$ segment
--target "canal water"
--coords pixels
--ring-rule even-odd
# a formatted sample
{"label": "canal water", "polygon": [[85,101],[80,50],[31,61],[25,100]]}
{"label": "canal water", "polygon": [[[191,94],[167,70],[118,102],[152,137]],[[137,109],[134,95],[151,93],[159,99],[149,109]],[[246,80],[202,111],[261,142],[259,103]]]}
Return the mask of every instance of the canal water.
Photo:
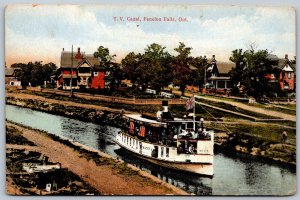
{"label": "canal water", "polygon": [[229,155],[220,152],[216,152],[214,158],[214,172],[215,174],[213,178],[204,177],[197,175],[192,175],[166,169],[153,164],[133,156],[129,153],[122,150],[118,145],[114,143],[114,138],[119,129],[111,126],[103,126],[61,116],[54,115],[15,106],[6,105],[6,119],[15,122],[29,126],[33,128],[42,130],[77,141],[83,144],[102,151],[119,158],[140,168],[150,173],[167,182],[185,190],[185,191],[199,195],[284,195],[296,191],[296,171],[287,166],[254,159],[249,156],[239,154]]}

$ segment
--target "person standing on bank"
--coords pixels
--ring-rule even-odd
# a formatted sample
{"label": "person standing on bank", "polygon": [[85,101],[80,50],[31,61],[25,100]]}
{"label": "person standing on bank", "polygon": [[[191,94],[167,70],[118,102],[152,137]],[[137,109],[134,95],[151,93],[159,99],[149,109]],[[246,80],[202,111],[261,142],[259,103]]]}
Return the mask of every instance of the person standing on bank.
{"label": "person standing on bank", "polygon": [[282,134],[282,142],[286,142],[287,137],[288,135],[286,131],[283,131]]}

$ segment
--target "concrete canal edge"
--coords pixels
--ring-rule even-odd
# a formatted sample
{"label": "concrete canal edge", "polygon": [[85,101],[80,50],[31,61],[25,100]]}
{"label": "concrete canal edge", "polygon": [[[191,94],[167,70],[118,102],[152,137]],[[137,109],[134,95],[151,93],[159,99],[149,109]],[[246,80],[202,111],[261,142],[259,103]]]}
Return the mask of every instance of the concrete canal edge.
{"label": "concrete canal edge", "polygon": [[[137,175],[142,177],[145,178],[144,180],[152,181],[160,187],[162,188],[166,188],[167,191],[172,191],[172,193],[159,194],[162,195],[193,195],[187,192],[168,183],[152,175],[147,172],[140,169],[128,163],[124,162],[124,161],[109,155],[105,153],[80,143],[67,138],[50,133],[40,130],[36,129],[20,124],[9,121],[7,121],[7,124],[10,125],[22,128],[22,129],[36,132],[48,136],[50,139],[74,150],[77,149],[91,153],[96,153],[99,157],[100,158],[105,158],[116,162],[120,164],[124,163],[125,164],[127,168],[129,168],[134,171],[137,172]],[[130,179],[130,175],[126,178]],[[127,194],[125,190],[124,192],[126,194]],[[129,181],[128,184],[130,184]]]}

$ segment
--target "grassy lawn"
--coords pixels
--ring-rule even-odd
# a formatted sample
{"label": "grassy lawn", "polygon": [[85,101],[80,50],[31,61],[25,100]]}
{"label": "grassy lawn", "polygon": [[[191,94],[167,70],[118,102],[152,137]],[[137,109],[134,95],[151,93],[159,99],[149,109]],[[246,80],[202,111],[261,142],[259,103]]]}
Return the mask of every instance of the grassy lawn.
{"label": "grassy lawn", "polygon": [[[284,127],[273,124],[256,122],[240,122],[236,124],[226,124],[226,126],[232,133],[241,134],[250,134],[256,137],[262,138],[263,140],[273,142],[281,142],[281,134],[283,131],[287,131],[288,135],[288,139],[294,139],[296,135],[296,130],[291,128],[284,128]],[[211,128],[215,128],[220,129],[226,131],[224,127],[224,125],[213,123],[209,125]]]}

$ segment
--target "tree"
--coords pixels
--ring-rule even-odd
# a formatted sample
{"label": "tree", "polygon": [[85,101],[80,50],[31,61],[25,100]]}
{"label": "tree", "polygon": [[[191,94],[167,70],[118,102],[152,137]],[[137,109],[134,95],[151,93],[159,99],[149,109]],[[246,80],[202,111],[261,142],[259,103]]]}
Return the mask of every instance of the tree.
{"label": "tree", "polygon": [[44,85],[45,80],[46,81],[50,81],[51,80],[51,76],[54,75],[55,71],[57,68],[55,64],[53,63],[49,63],[44,65],[43,66],[41,61],[37,62],[30,62],[27,64],[20,63],[16,63],[12,65],[15,68],[21,68],[18,72],[17,76],[21,82],[21,86],[25,87],[29,85],[29,83],[33,86],[39,86]]}
{"label": "tree", "polygon": [[186,47],[184,43],[180,42],[178,47],[174,49],[178,54],[176,57],[173,57],[173,65],[172,63],[173,68],[174,84],[179,86],[181,91],[182,95],[184,95],[184,91],[188,83],[190,82],[192,73],[191,68],[190,70],[189,66],[192,62],[193,58],[190,56],[192,48],[190,47]]}
{"label": "tree", "polygon": [[31,78],[31,70],[33,69],[29,68],[31,67],[23,63],[16,63],[11,65],[12,68],[17,68],[21,69],[19,70],[17,75],[16,75],[21,82],[22,87],[24,87],[28,86],[29,82]]}
{"label": "tree", "polygon": [[100,66],[95,66],[98,67],[100,69],[104,70],[102,71],[107,71],[112,61],[114,61],[114,57],[117,55],[113,54],[115,55],[110,55],[109,49],[102,46],[99,46],[96,52],[93,53],[95,54],[93,54],[95,58],[98,58],[100,62]]}
{"label": "tree", "polygon": [[268,50],[258,50],[257,52],[252,44],[249,49],[245,51],[241,49],[237,50],[237,49],[233,51],[230,60],[235,63],[235,68],[230,71],[231,80],[234,87],[237,87],[238,83],[239,83],[245,87],[248,94],[257,98],[261,97],[271,91],[269,90],[275,87],[270,87],[269,81],[265,76],[272,73],[272,67],[269,59],[268,58],[269,53]]}
{"label": "tree", "polygon": [[113,91],[120,86],[121,82],[123,78],[123,72],[121,68],[120,69],[120,64],[116,63],[112,63],[109,69],[110,75],[109,79],[110,81],[110,90]]}
{"label": "tree", "polygon": [[131,82],[133,85],[136,84],[139,76],[139,74],[137,70],[140,64],[142,57],[142,56],[140,53],[136,54],[134,52],[130,52],[130,53],[126,55],[126,57],[121,61],[123,72],[124,70],[124,76],[129,80],[131,80]]}
{"label": "tree", "polygon": [[200,87],[204,86],[205,70],[208,66],[207,60],[205,56],[204,57],[200,56],[201,57],[196,57],[191,60],[191,65],[196,68],[191,72],[189,84]]}
{"label": "tree", "polygon": [[231,62],[235,63],[235,68],[230,71],[229,73],[231,78],[232,92],[233,94],[237,94],[238,93],[240,84],[243,84],[245,87],[244,81],[248,77],[244,77],[247,76],[246,69],[246,62],[247,62],[246,58],[242,49],[237,49],[233,51],[232,50],[232,54],[229,59]]}
{"label": "tree", "polygon": [[172,82],[171,67],[171,57],[169,53],[165,50],[165,48],[158,44],[154,43],[151,44],[146,47],[145,52],[141,57],[137,71],[140,74],[139,78],[139,82],[143,89],[147,88],[149,84],[153,89],[154,89],[159,92],[163,87],[168,85]]}

